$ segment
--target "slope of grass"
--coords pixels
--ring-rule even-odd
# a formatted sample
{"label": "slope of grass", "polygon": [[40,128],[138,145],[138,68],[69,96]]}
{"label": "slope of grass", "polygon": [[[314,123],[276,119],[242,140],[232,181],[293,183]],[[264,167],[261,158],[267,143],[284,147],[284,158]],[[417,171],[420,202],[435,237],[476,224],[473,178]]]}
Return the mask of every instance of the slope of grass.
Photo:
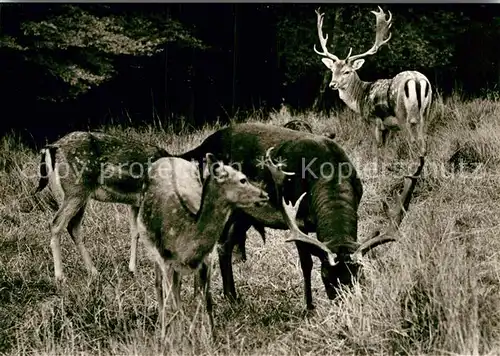
{"label": "slope of grass", "polygon": [[[92,202],[84,218],[83,231],[87,246],[100,272],[99,280],[89,281],[79,253],[69,237],[62,239],[63,262],[68,281],[59,291],[54,284],[48,224],[53,213],[53,199],[46,191],[34,199],[30,194],[36,186],[37,155],[24,148],[13,136],[3,139],[0,155],[0,341],[0,352],[10,354],[141,354],[195,355],[238,354],[244,355],[363,354],[494,354],[500,353],[500,211],[498,183],[500,163],[500,102],[479,99],[467,102],[455,97],[445,101],[437,98],[428,125],[428,161],[397,242],[379,247],[363,260],[365,277],[352,288],[343,290],[337,300],[329,302],[323,288],[316,259],[313,274],[313,296],[317,311],[312,315],[305,315],[301,272],[295,247],[284,243],[286,232],[269,229],[266,245],[252,229],[247,244],[248,261],[234,265],[236,286],[242,301],[232,306],[223,299],[218,268],[214,270],[213,283],[217,336],[215,341],[210,340],[207,320],[200,297],[193,298],[191,277],[183,283],[183,307],[163,336],[155,322],[157,317],[152,265],[140,248],[137,277],[130,276],[127,271],[129,252],[128,224],[125,206]],[[373,168],[375,153],[371,126],[347,110],[333,117],[319,117],[309,113],[293,117],[309,121],[316,133],[336,132],[336,141],[347,151],[360,173],[365,190],[360,210],[360,240],[383,221],[381,199],[389,198],[402,183],[402,175],[411,171],[411,153],[402,137],[396,136],[387,151],[394,169],[378,176]],[[193,132],[174,135],[169,130],[104,128],[107,132],[155,143],[174,153],[190,149],[219,127],[215,125]],[[287,112],[271,115],[269,123],[281,125],[292,118]],[[260,121],[261,117],[250,117],[247,121]]]}

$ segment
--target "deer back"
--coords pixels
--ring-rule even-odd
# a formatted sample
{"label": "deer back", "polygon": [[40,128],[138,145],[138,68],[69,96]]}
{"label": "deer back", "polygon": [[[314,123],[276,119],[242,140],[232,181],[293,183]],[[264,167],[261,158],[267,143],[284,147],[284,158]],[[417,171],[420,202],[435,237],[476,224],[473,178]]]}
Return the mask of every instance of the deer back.
{"label": "deer back", "polygon": [[[184,158],[199,160],[205,152],[211,152],[226,163],[238,164],[249,179],[263,184],[270,197],[269,205],[263,208],[246,209],[245,211],[267,226],[278,228],[287,228],[279,211],[281,202],[278,201],[274,183],[270,174],[261,164],[269,147],[275,147],[272,153],[273,160],[278,161],[280,157],[287,161],[284,170],[296,173],[286,179],[283,189],[285,199],[296,201],[303,192],[310,192],[304,200],[296,218],[305,219],[303,228],[313,232],[318,225],[319,217],[331,220],[333,224],[338,221],[336,212],[347,207],[351,216],[356,210],[362,195],[362,186],[355,170],[343,149],[332,140],[325,137],[304,132],[300,132],[276,126],[254,123],[238,124],[219,130],[205,139],[200,146],[184,154]],[[340,193],[339,183],[348,191],[344,204],[338,204],[333,207],[325,202],[329,199],[335,199]],[[324,227],[325,238],[336,231],[326,231],[330,225]],[[344,171],[350,169],[350,174]],[[339,176],[345,177],[339,181]],[[350,225],[353,219],[348,219]],[[345,229],[351,231],[351,227]]]}
{"label": "deer back", "polygon": [[65,194],[76,194],[78,190],[87,194],[92,193],[97,200],[110,201],[132,203],[137,199],[135,197],[140,190],[149,165],[160,157],[171,156],[168,152],[156,146],[132,140],[127,140],[111,135],[95,132],[85,132],[75,131],[63,137],[49,146],[54,151],[55,165],[59,178],[60,184]]}

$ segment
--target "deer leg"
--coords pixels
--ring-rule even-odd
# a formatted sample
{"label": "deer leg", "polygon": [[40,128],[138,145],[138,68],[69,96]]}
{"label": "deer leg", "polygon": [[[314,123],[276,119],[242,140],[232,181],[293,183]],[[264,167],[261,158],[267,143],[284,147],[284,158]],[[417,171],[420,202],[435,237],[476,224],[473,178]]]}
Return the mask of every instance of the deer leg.
{"label": "deer leg", "polygon": [[246,242],[247,236],[246,231],[241,231],[239,223],[235,223],[230,230],[229,234],[233,236],[235,243],[235,247],[234,252],[236,252],[236,256],[235,256],[234,260],[237,261],[245,262],[247,258],[246,257]]}
{"label": "deer leg", "polygon": [[[388,141],[392,134],[391,129],[385,125],[384,126],[384,121],[377,117],[376,122],[375,131],[375,135],[377,146],[377,173],[381,174],[384,170],[384,166],[386,162],[387,146]],[[394,121],[387,121],[392,125]]]}
{"label": "deer leg", "polygon": [[[219,242],[220,245],[218,250],[219,258],[219,263],[223,285],[224,295],[232,302],[236,301],[237,297],[235,287],[232,265],[232,254],[235,244],[239,244],[240,249],[243,244],[243,249],[246,239],[246,233],[252,225],[251,221],[242,213],[234,213],[231,217],[225,227]],[[244,253],[245,259],[246,257],[246,253]]]}
{"label": "deer leg", "polygon": [[81,223],[84,213],[86,204],[80,207],[78,211],[69,222],[67,229],[69,233],[77,247],[82,257],[87,270],[91,275],[96,276],[98,272],[93,263],[89,253],[85,246],[81,236]]}
{"label": "deer leg", "polygon": [[165,293],[164,285],[167,281],[167,272],[164,265],[160,265],[160,262],[155,262],[155,286],[158,305],[158,317],[157,321],[160,323],[161,329],[161,336],[165,335],[166,322],[165,305],[165,296],[164,291]]}
{"label": "deer leg", "polygon": [[237,225],[238,219],[234,213],[226,225],[219,241],[218,256],[219,254],[219,264],[223,285],[224,295],[232,302],[236,301],[236,292],[234,282],[234,278],[232,266],[232,254],[235,243],[235,233],[238,229],[232,225]]}
{"label": "deer leg", "polygon": [[193,298],[195,298],[197,296],[200,284],[199,276],[196,274],[195,273],[193,280]]}
{"label": "deer leg", "polygon": [[419,153],[421,157],[424,157],[426,154],[427,150],[425,138],[424,133],[424,123],[422,119],[418,127],[418,141],[420,148]]}
{"label": "deer leg", "polygon": [[155,287],[158,305],[158,314],[159,320],[162,320],[163,316],[164,308],[164,304],[163,283],[163,272],[161,267],[159,263],[157,261],[155,264]]}
{"label": "deer leg", "polygon": [[213,302],[211,293],[210,289],[211,271],[211,263],[207,264],[208,263],[203,262],[199,271],[199,277],[204,295],[206,308],[207,313],[209,318],[210,330],[212,337],[214,336],[214,327],[213,306]]}
{"label": "deer leg", "polygon": [[382,146],[382,139],[383,123],[381,119],[380,118],[376,118],[375,121],[375,130],[374,135],[375,133],[375,140],[378,148]]}
{"label": "deer leg", "polygon": [[387,143],[389,138],[391,135],[391,131],[388,129],[383,129],[381,133],[381,145],[384,150],[387,146]]}
{"label": "deer leg", "polygon": [[375,122],[375,127],[376,155],[376,172],[379,173],[381,172],[381,165],[383,164],[381,155],[383,144],[383,123],[381,119],[376,117]]}
{"label": "deer leg", "polygon": [[130,233],[131,245],[129,265],[129,271],[134,275],[136,270],[137,252],[137,247],[139,236],[137,228],[137,218],[139,210],[139,207],[130,206],[129,217]]}
{"label": "deer leg", "polygon": [[234,281],[234,277],[232,267],[232,252],[234,245],[234,241],[229,238],[224,242],[220,245],[218,250],[219,260],[219,264],[223,285],[224,295],[232,302],[236,301],[236,293]]}
{"label": "deer leg", "polygon": [[[69,223],[79,212],[81,208],[84,208],[86,202],[85,198],[76,198],[64,199],[59,209],[53,219],[51,225],[51,247],[53,256],[54,268],[54,272],[56,281],[61,281],[64,279],[64,275],[62,265],[60,241],[60,235],[63,228],[69,228]],[[73,222],[78,222],[78,219]]]}
{"label": "deer leg", "polygon": [[304,244],[300,242],[296,242],[296,245],[299,256],[301,266],[303,274],[304,284],[304,294],[307,310],[313,310],[314,306],[312,300],[311,275],[313,263],[311,255],[307,250]]}
{"label": "deer leg", "polygon": [[[247,231],[253,226],[260,235],[265,244],[265,230],[264,226],[250,219],[247,220],[247,217],[242,217],[237,220],[230,231],[230,235],[234,236],[236,243],[237,248],[235,250],[240,255],[240,261],[244,262],[247,260],[246,249]],[[235,260],[237,258],[235,255]]]}
{"label": "deer leg", "polygon": [[174,308],[179,309],[180,307],[181,301],[180,296],[181,282],[181,278],[180,273],[172,269],[172,282],[171,291],[174,307]]}

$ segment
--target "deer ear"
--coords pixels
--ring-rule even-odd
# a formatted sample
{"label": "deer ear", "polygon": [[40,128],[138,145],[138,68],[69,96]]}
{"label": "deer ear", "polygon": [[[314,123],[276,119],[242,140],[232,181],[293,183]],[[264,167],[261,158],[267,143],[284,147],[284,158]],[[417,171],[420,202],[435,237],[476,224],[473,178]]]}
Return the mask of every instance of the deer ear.
{"label": "deer ear", "polygon": [[217,162],[218,161],[215,156],[215,155],[209,152],[210,153],[206,153],[206,157],[205,155],[207,166]]}
{"label": "deer ear", "polygon": [[212,168],[213,164],[217,162],[216,158],[215,157],[212,153],[207,153],[205,156],[205,163],[203,171],[203,180],[205,180],[212,172]]}
{"label": "deer ear", "polygon": [[362,67],[365,61],[365,59],[359,59],[355,60],[352,64],[352,67],[354,71],[358,70],[359,69]]}
{"label": "deer ear", "polygon": [[207,153],[206,156],[206,164],[203,175],[203,179],[207,178],[210,174],[217,178],[221,178],[226,177],[227,173],[224,169],[224,165],[222,161],[217,160],[215,156],[211,153]]}
{"label": "deer ear", "polygon": [[334,64],[334,61],[332,59],[328,58],[322,58],[322,62],[324,63],[327,68],[332,69]]}

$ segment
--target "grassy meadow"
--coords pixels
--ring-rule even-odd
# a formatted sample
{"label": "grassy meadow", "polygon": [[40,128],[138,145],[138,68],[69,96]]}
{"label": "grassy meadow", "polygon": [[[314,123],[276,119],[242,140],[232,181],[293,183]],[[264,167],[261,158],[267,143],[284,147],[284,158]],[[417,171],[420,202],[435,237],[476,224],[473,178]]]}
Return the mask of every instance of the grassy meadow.
{"label": "grassy meadow", "polygon": [[[32,197],[37,181],[38,154],[22,146],[13,135],[0,141],[0,350],[4,354],[209,355],[229,354],[240,355],[349,355],[396,354],[409,355],[500,354],[500,101],[485,99],[465,101],[457,95],[445,100],[437,96],[427,128],[428,156],[423,175],[417,186],[408,215],[401,225],[396,242],[379,247],[364,258],[364,278],[351,289],[344,289],[335,301],[328,300],[321,281],[317,258],[313,270],[313,297],[317,310],[306,316],[300,265],[295,245],[284,243],[287,232],[268,229],[265,245],[255,230],[250,230],[247,245],[247,261],[234,263],[236,288],[242,301],[232,306],[223,298],[220,273],[216,262],[212,285],[217,336],[211,341],[202,297],[193,297],[192,277],[183,280],[183,308],[172,319],[164,336],[156,323],[157,307],[154,289],[154,270],[143,247],[139,244],[137,275],[132,277],[127,270],[130,245],[126,210],[124,205],[91,202],[84,218],[82,231],[89,251],[100,273],[98,280],[89,280],[81,258],[68,234],[61,239],[63,264],[68,283],[59,291],[54,282],[49,227],[54,205],[46,191]],[[319,117],[312,114],[291,115],[284,109],[265,119],[267,123],[281,125],[295,117],[308,121],[316,133],[335,132],[337,141],[346,151],[357,167],[364,184],[364,194],[359,212],[359,240],[365,239],[374,228],[385,222],[381,202],[402,187],[402,175],[412,171],[409,146],[399,135],[390,143],[387,156],[392,168],[377,176],[372,168],[375,157],[373,127],[347,110],[330,117]],[[173,134],[171,129],[108,127],[103,130],[119,135],[152,142],[176,154],[195,146],[218,127],[214,125],[192,132]],[[257,114],[246,121],[265,120]]]}

